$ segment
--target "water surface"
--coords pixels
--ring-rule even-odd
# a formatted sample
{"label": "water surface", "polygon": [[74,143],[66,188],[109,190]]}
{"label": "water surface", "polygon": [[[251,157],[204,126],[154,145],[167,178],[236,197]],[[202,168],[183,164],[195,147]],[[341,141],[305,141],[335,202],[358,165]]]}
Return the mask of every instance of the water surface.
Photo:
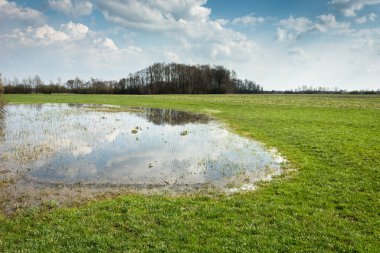
{"label": "water surface", "polygon": [[28,179],[36,184],[63,184],[104,185],[150,187],[212,184],[217,187],[230,188],[250,184],[280,172],[280,161],[277,155],[265,149],[262,144],[246,139],[228,131],[222,124],[205,116],[172,110],[69,104],[44,104],[42,105],[6,105],[4,118],[0,118],[3,131],[0,131],[0,166],[14,172],[23,173]]}

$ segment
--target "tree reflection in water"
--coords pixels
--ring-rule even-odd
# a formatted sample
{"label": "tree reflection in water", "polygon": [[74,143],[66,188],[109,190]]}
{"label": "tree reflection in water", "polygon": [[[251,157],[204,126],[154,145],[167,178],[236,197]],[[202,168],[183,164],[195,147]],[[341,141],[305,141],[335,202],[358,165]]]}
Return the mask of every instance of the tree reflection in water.
{"label": "tree reflection in water", "polygon": [[182,111],[167,109],[144,108],[139,108],[143,111],[138,115],[145,118],[150,122],[156,125],[185,125],[190,123],[194,123],[207,124],[210,120],[210,118],[204,115],[200,114],[194,114]]}

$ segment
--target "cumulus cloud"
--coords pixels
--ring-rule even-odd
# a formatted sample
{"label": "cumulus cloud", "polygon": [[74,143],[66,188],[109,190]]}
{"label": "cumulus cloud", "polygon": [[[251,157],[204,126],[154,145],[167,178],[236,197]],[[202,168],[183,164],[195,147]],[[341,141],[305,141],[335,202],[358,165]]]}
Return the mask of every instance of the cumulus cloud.
{"label": "cumulus cloud", "polygon": [[28,7],[22,7],[18,5],[14,2],[9,2],[6,0],[0,0],[0,21],[4,23],[4,20],[8,22],[12,21],[27,22],[25,23],[36,24],[41,23],[43,22],[45,18],[43,13]]}
{"label": "cumulus cloud", "polygon": [[89,31],[89,29],[87,26],[80,23],[76,23],[70,22],[69,23],[61,25],[61,30],[65,32],[71,40],[80,40],[85,38]]}
{"label": "cumulus cloud", "polygon": [[360,11],[367,6],[376,5],[380,4],[380,0],[331,0],[330,4],[337,7],[345,17],[355,17],[357,16],[357,12]]}
{"label": "cumulus cloud", "polygon": [[371,51],[371,56],[377,56],[380,60],[380,28],[374,28],[372,29],[361,29],[359,30],[353,35],[354,39],[354,44],[351,48],[355,51]]}
{"label": "cumulus cloud", "polygon": [[255,56],[260,49],[256,43],[248,38],[244,34],[225,28],[218,23],[213,21],[210,21],[202,23],[194,23],[188,27],[181,31],[180,35],[177,34],[182,42],[184,49],[191,53],[207,59],[218,60],[245,61]]}
{"label": "cumulus cloud", "polygon": [[64,46],[66,50],[64,54],[60,55],[61,62],[56,64],[63,65],[59,68],[63,68],[70,72],[75,73],[80,69],[80,75],[86,78],[93,76],[99,76],[97,77],[116,79],[128,74],[130,72],[136,71],[146,66],[151,63],[145,51],[138,47],[130,45],[118,46],[111,38],[105,37],[95,38],[97,37],[69,44]]}
{"label": "cumulus cloud", "polygon": [[[160,1],[148,0],[141,1],[133,0],[114,0],[104,1],[96,0],[96,5],[100,9],[107,20],[125,27],[135,29],[141,31],[146,31],[160,33],[172,37],[177,38],[180,42],[184,50],[195,52],[200,55],[214,59],[229,57],[239,57],[239,59],[252,56],[256,44],[240,33],[224,27],[228,20],[214,20],[210,19],[211,9],[204,6],[208,0],[185,0],[181,1],[175,0]],[[247,18],[237,22],[244,22],[248,23],[254,21]],[[261,23],[261,18],[256,21]]]}
{"label": "cumulus cloud", "polygon": [[44,25],[36,28],[31,27],[31,26],[24,30],[19,29],[15,29],[10,33],[1,36],[0,38],[2,42],[9,47],[18,47],[22,46],[27,47],[41,45],[49,45],[53,43],[60,42],[68,40],[68,35],[60,31],[57,31],[53,28],[48,25]]}
{"label": "cumulus cloud", "polygon": [[66,24],[61,25],[60,30],[57,30],[50,26],[46,24],[38,27],[34,27],[30,26],[23,30],[19,29],[15,29],[9,33],[4,35],[0,36],[0,40],[4,42],[10,47],[19,46],[23,46],[27,47],[34,46],[45,46],[50,45],[56,43],[72,41],[84,39],[89,30],[87,26],[79,23],[73,23],[71,22]]}
{"label": "cumulus cloud", "polygon": [[341,33],[349,32],[350,30],[350,23],[344,22],[337,22],[335,16],[331,14],[327,14],[329,15],[322,15],[318,16],[319,24],[318,22],[315,26],[318,31],[323,32],[331,31],[332,30],[336,32]]}
{"label": "cumulus cloud", "polygon": [[375,22],[375,21],[377,17],[378,16],[374,13],[371,13],[369,14],[355,19],[355,22],[359,24],[364,24],[370,22]]}
{"label": "cumulus cloud", "polygon": [[48,25],[46,25],[36,28],[29,27],[24,35],[24,37],[30,36],[31,39],[33,39],[39,43],[46,45],[56,42],[69,40],[70,37],[65,33],[60,31],[57,31],[53,28]]}
{"label": "cumulus cloud", "polygon": [[159,31],[172,30],[182,26],[187,22],[198,21],[204,21],[208,19],[211,12],[211,10],[203,6],[208,0],[186,0],[182,1],[174,0],[161,1],[147,0],[143,1],[133,0],[111,0],[105,1],[99,0],[95,0],[97,6],[102,12],[107,20],[131,28],[142,30]]}
{"label": "cumulus cloud", "polygon": [[[11,66],[6,70],[8,74],[16,70],[23,69],[22,75],[33,75],[40,72],[44,77],[55,78],[59,75],[64,79],[72,78],[78,76],[88,79],[92,76],[96,76],[104,78],[114,79],[138,70],[150,64],[152,59],[151,54],[140,48],[132,45],[132,43],[123,43],[119,45],[105,33],[92,31],[84,24],[70,22],[61,25],[55,26],[48,25],[32,26],[25,28],[14,29],[4,34],[0,34],[0,66]],[[27,55],[20,52],[28,52]]]}
{"label": "cumulus cloud", "polygon": [[279,26],[277,29],[276,40],[281,42],[285,42],[297,40],[301,35],[308,33],[315,32],[326,33],[328,32],[338,34],[349,33],[353,31],[350,28],[351,24],[347,22],[338,22],[335,16],[331,14],[325,14],[317,17],[317,21],[315,22],[307,18],[303,17],[295,18],[290,15],[288,19],[284,19],[279,22]]}
{"label": "cumulus cloud", "polygon": [[213,20],[222,26],[226,25],[230,22],[229,21],[228,19],[215,19],[217,20]]}
{"label": "cumulus cloud", "polygon": [[91,1],[85,0],[48,0],[49,7],[56,11],[61,12],[67,15],[72,16],[84,16],[89,15],[91,14],[93,9],[93,5]]}
{"label": "cumulus cloud", "polygon": [[118,49],[118,48],[115,44],[113,40],[107,37],[105,38],[99,38],[94,40],[94,44],[104,49],[112,51],[117,51]]}
{"label": "cumulus cloud", "polygon": [[113,41],[112,39],[111,41],[111,39],[107,37],[107,38],[104,39],[102,44],[105,48],[116,51],[117,49],[118,51],[118,48]]}
{"label": "cumulus cloud", "polygon": [[262,24],[265,22],[265,18],[263,17],[259,17],[255,16],[252,12],[252,14],[241,17],[236,18],[232,20],[232,24],[237,25],[239,25],[254,26],[258,24]]}
{"label": "cumulus cloud", "polygon": [[293,16],[289,16],[289,17],[290,18],[281,20],[279,23],[280,28],[277,29],[276,39],[281,42],[296,40],[297,38],[303,34],[314,30],[315,26],[313,22],[307,18],[303,17],[295,18]]}

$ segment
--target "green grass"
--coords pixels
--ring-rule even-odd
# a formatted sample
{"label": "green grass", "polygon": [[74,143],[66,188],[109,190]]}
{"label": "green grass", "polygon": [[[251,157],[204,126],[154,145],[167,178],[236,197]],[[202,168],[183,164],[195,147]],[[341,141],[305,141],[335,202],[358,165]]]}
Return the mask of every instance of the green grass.
{"label": "green grass", "polygon": [[225,251],[246,252],[380,252],[380,96],[308,95],[260,95],[140,96],[70,95],[6,95],[6,101],[14,103],[98,103],[167,108],[173,108],[210,114],[223,121],[236,132],[278,148],[298,170],[293,174],[262,185],[257,191],[229,196],[205,196],[199,195],[170,197],[129,195],[107,200],[98,200],[79,207],[38,210],[26,210],[10,218],[0,216],[0,251],[9,252],[140,252],[221,252]]}

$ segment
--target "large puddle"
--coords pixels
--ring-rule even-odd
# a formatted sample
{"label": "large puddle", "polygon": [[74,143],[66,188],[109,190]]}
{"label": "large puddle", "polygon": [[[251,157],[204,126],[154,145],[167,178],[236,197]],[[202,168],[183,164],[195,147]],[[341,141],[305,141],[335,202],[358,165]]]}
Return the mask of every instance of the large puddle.
{"label": "large puddle", "polygon": [[[241,189],[252,189],[257,181],[269,178],[273,175],[280,173],[282,160],[278,155],[265,149],[262,144],[246,139],[228,131],[222,124],[205,116],[172,110],[91,105],[63,104],[45,104],[41,105],[5,105],[5,116],[1,118],[0,143],[0,177],[8,179],[13,175],[11,186],[21,188],[28,184],[28,191],[32,190],[57,186],[102,188],[111,187],[125,187],[137,190],[157,189],[184,190],[199,189],[206,185],[227,191],[235,191]],[[9,181],[4,180],[6,186],[10,186]]]}

